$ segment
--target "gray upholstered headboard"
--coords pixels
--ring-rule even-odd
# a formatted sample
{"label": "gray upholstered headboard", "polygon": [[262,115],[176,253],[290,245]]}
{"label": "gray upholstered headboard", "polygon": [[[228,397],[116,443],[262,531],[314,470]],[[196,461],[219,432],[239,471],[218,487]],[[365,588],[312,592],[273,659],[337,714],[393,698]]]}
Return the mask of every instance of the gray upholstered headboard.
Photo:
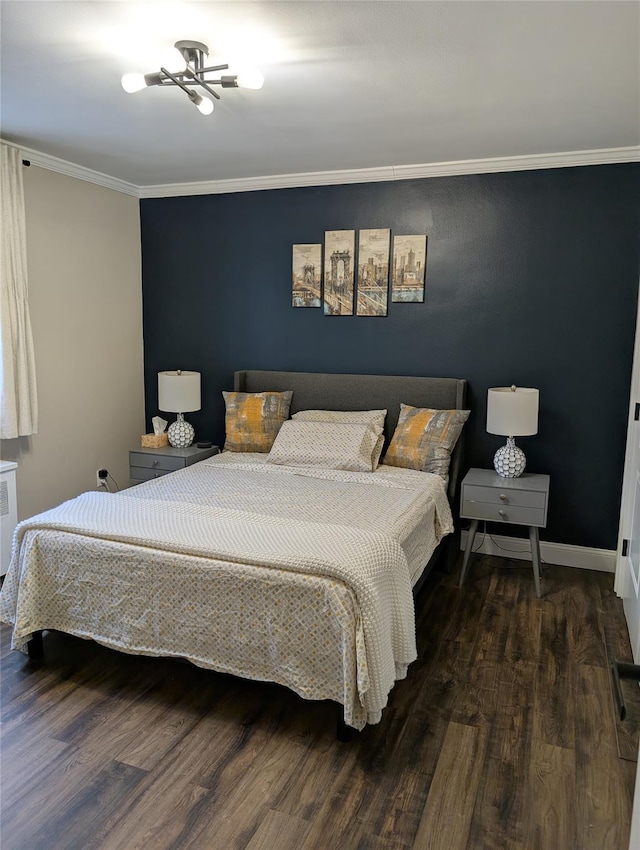
{"label": "gray upholstered headboard", "polygon": [[[419,407],[427,407],[439,409],[465,409],[467,382],[463,379],[402,376],[386,376],[246,370],[234,372],[234,390],[242,392],[293,391],[291,413],[306,409],[355,410],[384,408],[388,410],[385,426],[385,437],[388,445],[397,423],[401,403]],[[463,436],[454,450],[450,470],[449,497],[453,504],[463,463]]]}

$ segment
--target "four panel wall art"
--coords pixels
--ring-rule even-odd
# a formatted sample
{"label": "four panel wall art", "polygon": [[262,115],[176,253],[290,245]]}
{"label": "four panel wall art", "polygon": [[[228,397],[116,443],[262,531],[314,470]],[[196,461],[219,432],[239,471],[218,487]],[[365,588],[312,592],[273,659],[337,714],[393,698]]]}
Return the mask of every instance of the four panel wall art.
{"label": "four panel wall art", "polygon": [[325,316],[355,315],[360,316],[384,316],[388,314],[389,292],[389,280],[391,276],[391,303],[424,303],[427,242],[427,235],[394,235],[392,240],[390,229],[363,229],[358,232],[356,265],[356,230],[334,230],[325,232],[324,253],[322,244],[293,244],[292,259],[292,306],[297,307],[323,307]]}

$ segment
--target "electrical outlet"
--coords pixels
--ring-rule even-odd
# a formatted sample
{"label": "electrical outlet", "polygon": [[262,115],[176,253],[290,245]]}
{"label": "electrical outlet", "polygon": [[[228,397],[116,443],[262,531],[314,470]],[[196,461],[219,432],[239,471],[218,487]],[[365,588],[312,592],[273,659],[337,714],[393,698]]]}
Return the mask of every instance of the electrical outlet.
{"label": "electrical outlet", "polygon": [[107,488],[107,483],[108,471],[105,469],[100,469],[96,471],[96,486],[99,488]]}

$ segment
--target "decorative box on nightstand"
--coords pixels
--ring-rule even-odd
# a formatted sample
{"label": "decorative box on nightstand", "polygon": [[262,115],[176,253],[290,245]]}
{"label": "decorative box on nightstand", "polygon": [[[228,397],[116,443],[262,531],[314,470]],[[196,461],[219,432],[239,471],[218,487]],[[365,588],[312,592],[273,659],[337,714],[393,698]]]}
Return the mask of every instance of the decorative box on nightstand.
{"label": "decorative box on nightstand", "polygon": [[462,482],[460,516],[471,520],[459,583],[463,584],[469,561],[479,520],[493,521],[528,526],[531,545],[534,579],[537,597],[540,597],[540,561],[538,528],[546,526],[550,479],[548,475],[527,473],[515,478],[504,478],[492,470],[471,468]]}
{"label": "decorative box on nightstand", "polygon": [[169,446],[158,448],[139,448],[129,452],[130,472],[130,479],[136,483],[153,479],[185,467],[219,453],[219,449],[216,445],[208,448],[199,448],[195,445],[185,448],[177,448]]}

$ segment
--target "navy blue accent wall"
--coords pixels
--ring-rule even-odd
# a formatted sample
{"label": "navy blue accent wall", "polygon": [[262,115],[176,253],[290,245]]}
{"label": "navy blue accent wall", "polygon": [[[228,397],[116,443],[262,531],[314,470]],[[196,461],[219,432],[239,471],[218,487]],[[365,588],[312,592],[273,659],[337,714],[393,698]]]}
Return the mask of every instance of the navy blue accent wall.
{"label": "navy blue accent wall", "polygon": [[[485,433],[487,387],[515,384],[540,388],[539,434],[517,440],[527,454],[528,470],[551,474],[550,511],[544,540],[609,549],[616,548],[639,279],[640,167],[636,164],[614,165],[159,199],[141,200],[147,427],[157,411],[157,372],[164,369],[194,369],[202,372],[203,409],[189,416],[199,437],[223,441],[224,413],[221,389],[231,389],[233,370],[244,368],[465,377],[469,381],[472,416],[467,425],[467,465],[490,468],[494,452],[504,440]],[[428,233],[426,303],[390,304],[387,318],[326,317],[320,309],[291,307],[291,248],[294,243],[322,242],[325,229],[391,228],[392,233]]]}

